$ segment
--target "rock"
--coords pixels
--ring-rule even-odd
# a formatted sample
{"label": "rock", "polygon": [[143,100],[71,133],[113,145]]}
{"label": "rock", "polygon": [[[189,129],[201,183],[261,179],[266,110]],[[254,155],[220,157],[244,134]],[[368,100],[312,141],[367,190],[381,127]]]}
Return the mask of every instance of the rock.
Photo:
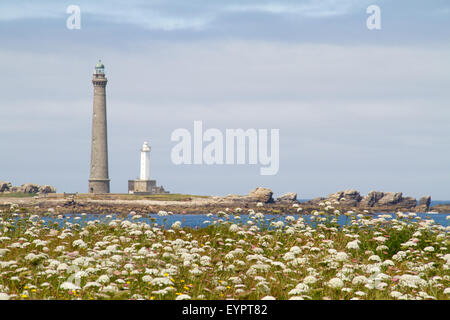
{"label": "rock", "polygon": [[346,200],[355,200],[359,202],[361,200],[361,196],[359,192],[357,190],[352,189],[344,191],[343,196]]}
{"label": "rock", "polygon": [[236,199],[240,198],[240,196],[236,194],[227,194],[229,195],[225,196],[225,198],[230,199]]}
{"label": "rock", "polygon": [[397,207],[401,208],[410,209],[415,208],[417,205],[417,201],[415,198],[411,197],[403,197],[400,202],[397,203]]}
{"label": "rock", "polygon": [[431,209],[432,212],[446,213],[450,212],[450,205],[448,204],[437,204],[439,205],[434,205]]}
{"label": "rock", "polygon": [[362,198],[360,194],[357,190],[352,189],[348,189],[350,190],[341,191],[328,195],[327,200],[331,202],[335,201],[339,201],[341,205],[346,206],[357,206],[359,202],[360,202]]}
{"label": "rock", "polygon": [[274,202],[272,197],[273,193],[270,189],[261,187],[259,187],[253,190],[246,196],[247,200],[259,202],[268,203]]}
{"label": "rock", "polygon": [[22,185],[22,186],[18,188],[18,192],[29,193],[38,193],[39,191],[39,185],[36,184],[26,183]]}
{"label": "rock", "polygon": [[327,201],[326,200],[326,198],[322,197],[317,197],[315,198],[314,198],[306,202],[308,204],[313,205],[317,205],[321,202]]}
{"label": "rock", "polygon": [[326,199],[327,200],[331,201],[334,200],[338,201],[343,197],[344,193],[344,191],[340,191],[332,194],[329,194]]}
{"label": "rock", "polygon": [[39,187],[38,192],[44,194],[52,193],[56,193],[56,188],[52,186],[48,185],[43,185]]}
{"label": "rock", "polygon": [[425,206],[429,207],[431,203],[431,196],[424,196],[422,197],[421,197],[419,201],[419,205],[427,205]]}
{"label": "rock", "polygon": [[418,212],[427,212],[430,210],[431,200],[431,196],[425,196],[419,199],[419,203],[417,206],[415,211]]}
{"label": "rock", "polygon": [[360,206],[365,208],[369,207],[373,207],[384,195],[384,193],[383,192],[371,191],[365,196],[364,196],[360,203]]}
{"label": "rock", "polygon": [[293,192],[289,192],[289,193],[284,194],[280,196],[280,197],[275,200],[278,202],[297,202],[297,193]]}
{"label": "rock", "polygon": [[388,193],[384,193],[383,197],[377,202],[377,205],[382,206],[393,205],[397,204],[402,201],[402,193],[400,192],[386,192]]}
{"label": "rock", "polygon": [[6,192],[11,191],[9,190],[13,187],[12,186],[11,182],[8,182],[0,181],[0,192]]}
{"label": "rock", "polygon": [[352,189],[344,191],[343,196],[340,200],[340,203],[345,206],[352,206],[354,207],[358,205],[362,198],[360,194],[357,190]]}
{"label": "rock", "polygon": [[64,203],[63,202],[63,207],[76,206],[76,201],[73,199],[69,199],[69,200]]}
{"label": "rock", "polygon": [[[402,192],[383,192],[371,191],[366,196],[362,197],[358,191],[353,189],[343,191],[339,191],[335,193],[329,194],[327,198],[317,198],[307,202],[310,205],[317,205],[321,202],[329,201],[333,203],[333,201],[339,201],[339,205],[345,207],[358,207],[364,209],[368,209],[374,207],[380,209],[392,210],[401,209],[411,209],[415,208],[417,203],[415,198],[409,197],[403,197]],[[428,201],[424,198],[423,202],[425,203]]]}
{"label": "rock", "polygon": [[0,192],[24,193],[56,193],[56,188],[52,186],[48,185],[44,185],[40,186],[36,184],[28,183],[22,184],[20,187],[16,186],[12,186],[10,182],[6,182],[0,181]]}

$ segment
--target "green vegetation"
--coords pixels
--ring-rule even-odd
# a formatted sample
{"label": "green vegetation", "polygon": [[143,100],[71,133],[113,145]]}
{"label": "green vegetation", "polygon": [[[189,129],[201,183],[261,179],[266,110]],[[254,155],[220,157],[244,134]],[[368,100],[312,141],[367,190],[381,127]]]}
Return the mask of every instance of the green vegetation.
{"label": "green vegetation", "polygon": [[194,198],[207,198],[210,196],[206,196],[183,194],[160,194],[146,195],[124,194],[77,194],[75,197],[78,199],[104,200],[147,200],[170,201],[186,201],[190,200]]}
{"label": "green vegetation", "polygon": [[37,193],[30,193],[17,192],[13,193],[0,193],[0,198],[26,198],[33,197],[37,195]]}

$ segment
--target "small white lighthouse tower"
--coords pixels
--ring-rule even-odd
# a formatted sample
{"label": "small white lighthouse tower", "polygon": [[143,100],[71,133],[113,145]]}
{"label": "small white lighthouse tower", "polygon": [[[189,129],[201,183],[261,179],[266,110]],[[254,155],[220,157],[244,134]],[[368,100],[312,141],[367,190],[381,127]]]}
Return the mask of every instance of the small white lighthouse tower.
{"label": "small white lighthouse tower", "polygon": [[140,174],[138,179],[134,180],[128,180],[128,192],[136,194],[159,194],[170,193],[164,190],[163,186],[157,186],[156,180],[150,180],[150,153],[151,149],[147,142],[144,143],[141,149]]}
{"label": "small white lighthouse tower", "polygon": [[140,180],[150,180],[150,152],[151,148],[149,147],[148,142],[144,142],[144,143],[141,150],[141,155],[140,176]]}

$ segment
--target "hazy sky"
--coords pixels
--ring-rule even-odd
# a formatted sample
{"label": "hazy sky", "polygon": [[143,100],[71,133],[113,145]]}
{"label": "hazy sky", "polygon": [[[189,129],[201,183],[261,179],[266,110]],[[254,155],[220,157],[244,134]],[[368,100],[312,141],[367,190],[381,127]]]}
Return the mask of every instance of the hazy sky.
{"label": "hazy sky", "polygon": [[[59,192],[88,192],[93,90],[91,80],[94,67],[99,58],[104,62],[108,79],[107,94],[110,175],[112,192],[127,192],[127,180],[138,177],[141,144],[147,140],[151,146],[151,176],[171,192],[221,195],[246,193],[257,186],[270,187],[277,195],[294,190],[302,198],[321,196],[343,189],[354,188],[365,194],[371,190],[396,191],[415,197],[429,194],[435,199],[450,199],[450,1],[371,1],[359,0],[293,1],[229,0],[89,1],[37,1],[1,0],[0,5],[0,178],[18,185],[27,182],[55,185]],[[174,144],[169,137],[176,128],[188,128],[192,133],[194,120],[202,120],[205,128],[231,129],[242,128],[280,129],[280,169],[276,176],[259,176],[259,165],[173,165],[169,154]],[[366,8],[372,4],[380,5],[382,29],[369,31],[366,26]],[[66,8],[73,4],[81,7],[81,30],[68,30]]]}

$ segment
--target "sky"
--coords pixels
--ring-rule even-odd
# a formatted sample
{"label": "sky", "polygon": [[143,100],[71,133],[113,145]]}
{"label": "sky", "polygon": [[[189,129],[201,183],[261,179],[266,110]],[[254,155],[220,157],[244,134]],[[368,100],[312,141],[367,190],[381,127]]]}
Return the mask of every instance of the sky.
{"label": "sky", "polygon": [[[356,189],[365,195],[370,191],[401,191],[407,196],[431,195],[434,200],[450,200],[450,2],[443,0],[420,1],[310,0],[213,0],[39,1],[1,0],[0,6],[0,179],[18,185],[28,182],[54,185],[58,192],[88,192],[93,90],[91,80],[95,64],[102,59],[108,80],[107,95],[109,165],[112,193],[127,193],[127,181],[139,175],[140,148],[145,140],[151,145],[151,177],[170,192],[209,195],[245,194],[259,186],[270,187],[277,196],[287,192],[297,192],[300,199],[308,199],[347,189]],[[202,120],[204,129],[280,129],[280,162],[278,174],[270,176],[260,176],[260,165],[174,165],[169,154],[176,143],[171,140],[171,133],[180,127],[193,132],[194,120]],[[369,30],[366,25],[369,14],[365,11],[369,5],[379,5],[381,12],[381,30]],[[66,22],[70,15],[66,11],[70,5],[80,6],[81,29],[67,29]]]}

